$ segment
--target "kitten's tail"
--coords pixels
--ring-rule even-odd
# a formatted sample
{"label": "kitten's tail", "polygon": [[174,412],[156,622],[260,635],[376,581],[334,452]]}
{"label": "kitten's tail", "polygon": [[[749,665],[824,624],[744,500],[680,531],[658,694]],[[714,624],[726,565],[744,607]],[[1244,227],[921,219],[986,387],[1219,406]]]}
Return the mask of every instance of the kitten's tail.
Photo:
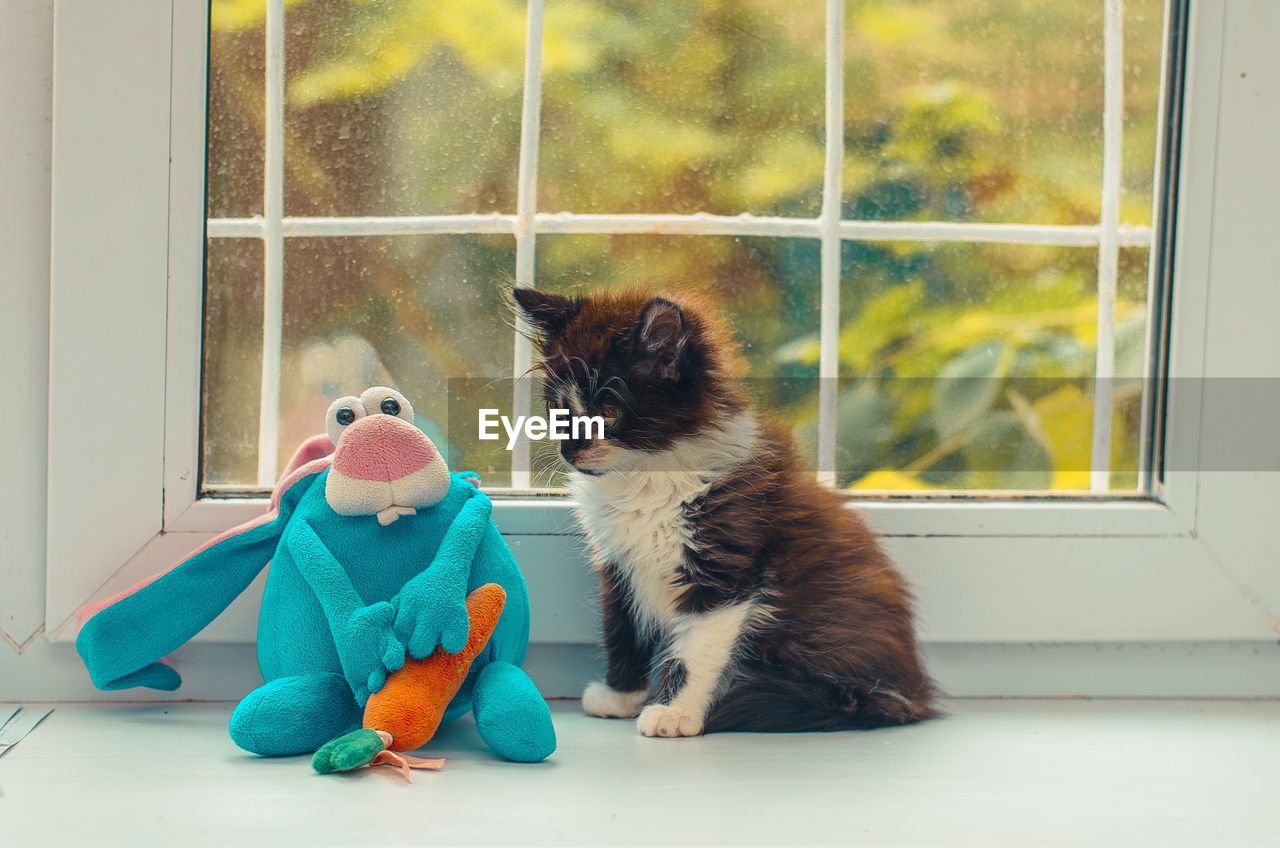
{"label": "kitten's tail", "polygon": [[741,731],[746,732],[792,732],[866,729],[915,723],[937,715],[927,691],[914,699],[886,686],[850,678],[830,679],[798,679],[768,675],[748,677],[735,682],[710,712],[705,723],[705,732]]}

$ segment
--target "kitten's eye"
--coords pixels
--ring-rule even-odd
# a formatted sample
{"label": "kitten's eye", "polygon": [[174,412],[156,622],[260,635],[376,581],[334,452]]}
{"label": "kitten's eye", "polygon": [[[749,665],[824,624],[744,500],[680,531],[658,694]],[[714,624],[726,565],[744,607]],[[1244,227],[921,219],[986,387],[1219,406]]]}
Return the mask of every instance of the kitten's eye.
{"label": "kitten's eye", "polygon": [[617,407],[607,404],[601,407],[600,414],[604,422],[604,426],[606,430],[613,429],[619,422],[621,418],[621,412]]}

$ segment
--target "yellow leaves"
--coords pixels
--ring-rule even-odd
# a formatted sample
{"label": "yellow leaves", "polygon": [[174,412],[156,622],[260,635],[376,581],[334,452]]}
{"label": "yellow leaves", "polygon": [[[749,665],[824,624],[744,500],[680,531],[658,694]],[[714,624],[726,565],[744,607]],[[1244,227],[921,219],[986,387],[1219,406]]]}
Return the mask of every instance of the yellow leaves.
{"label": "yellow leaves", "polygon": [[[542,49],[542,64],[544,76],[566,73],[579,73],[591,70],[598,64],[602,48],[601,41],[593,36],[610,20],[604,10],[597,3],[560,0],[547,6]],[[519,51],[523,56],[523,46]]]}
{"label": "yellow leaves", "polygon": [[[1009,407],[1023,428],[1049,455],[1051,475],[1047,488],[1058,491],[1088,491],[1091,484],[1092,439],[1095,398],[1074,384],[1066,383],[1037,399],[1029,400],[1013,390],[1006,392]],[[927,457],[906,466],[906,470],[883,468],[872,471],[848,486],[850,490],[881,491],[939,490],[947,487],[928,484],[917,473],[926,470],[937,460],[957,450],[972,449],[970,435],[961,434],[944,443]],[[1123,435],[1126,422],[1118,405],[1112,416],[1112,445],[1110,465],[1114,470],[1132,467],[1133,458],[1126,455]],[[1009,488],[1008,480],[1016,480],[1028,470],[1016,467],[1003,468],[993,462],[991,468],[981,468],[971,473],[970,486],[984,487],[982,480],[993,481],[997,488]]]}
{"label": "yellow leaves", "polygon": [[404,78],[421,60],[423,50],[406,43],[389,44],[375,56],[364,62],[335,62],[298,75],[289,87],[289,103],[296,108],[306,108],[320,102],[347,100],[379,91]]}
{"label": "yellow leaves", "polygon": [[787,363],[792,362],[807,365],[817,365],[820,360],[820,341],[817,335],[801,336],[785,344],[776,350],[773,357],[774,363]]}
{"label": "yellow leaves", "polygon": [[636,94],[680,111],[702,114],[713,111],[721,104],[724,93],[722,85],[729,76],[726,72],[734,57],[732,45],[716,32],[698,27],[687,32],[673,32],[659,45],[660,53],[645,56],[643,42],[633,42],[630,46],[633,51],[625,73]]}
{"label": "yellow leaves", "polygon": [[[395,0],[391,2],[358,4],[361,11],[351,16],[350,31],[328,58],[291,74],[289,101],[293,108],[306,108],[324,102],[341,101],[378,93],[402,81],[417,68],[447,50],[483,84],[491,89],[508,90],[522,85],[526,30],[526,4],[509,0]],[[609,18],[597,4],[585,2],[558,2],[548,7],[542,58],[544,76],[585,72],[599,64],[602,44],[595,35]],[[261,25],[265,0],[214,0],[215,28],[242,29]]]}
{"label": "yellow leaves", "polygon": [[904,491],[937,490],[941,488],[929,484],[906,472],[890,469],[878,469],[867,474],[847,487],[849,490],[868,491]]}
{"label": "yellow leaves", "polygon": [[861,374],[869,370],[877,357],[897,337],[912,335],[914,319],[920,315],[924,306],[925,290],[923,282],[916,281],[891,288],[869,300],[856,318],[846,324],[841,330],[838,344],[842,368],[848,369],[849,373]]}
{"label": "yellow leaves", "polygon": [[[1090,477],[1094,415],[1094,397],[1074,385],[1066,384],[1030,403],[1016,396],[1011,405],[1022,423],[1044,446],[1052,459],[1053,473],[1051,488],[1055,490],[1089,490],[1091,482]],[[1111,416],[1112,438],[1110,468],[1132,467],[1132,459],[1124,455],[1123,433],[1127,424],[1118,403]]]}
{"label": "yellow leaves", "polygon": [[492,87],[503,88],[522,79],[525,36],[525,21],[524,4],[503,0],[420,0],[422,23],[443,44],[448,45],[475,75]]}
{"label": "yellow leaves", "polygon": [[842,169],[842,185],[845,195],[857,195],[867,190],[874,182],[879,175],[880,165],[879,160],[862,155],[847,153],[843,156]]}
{"label": "yellow leaves", "polygon": [[[940,359],[993,339],[1008,339],[1022,344],[1037,333],[1052,329],[1065,329],[1071,331],[1083,345],[1092,346],[1095,338],[1092,332],[1082,332],[1085,327],[1092,331],[1096,326],[1096,305],[1087,303],[1073,308],[1002,314],[988,308],[973,308],[956,314],[954,307],[927,311],[918,316],[919,331],[909,335],[896,350],[870,361],[853,346],[849,358],[850,365],[867,360],[867,365],[893,366],[903,374],[915,376],[928,376],[935,372]],[[894,331],[894,327],[883,327],[875,333],[882,338]],[[842,363],[845,358],[844,344],[841,345]],[[902,333],[904,328],[898,327],[897,332]]]}
{"label": "yellow leaves", "polygon": [[976,141],[980,139],[992,139],[1002,130],[994,100],[988,93],[953,79],[936,84],[912,86],[898,93],[895,106],[899,118],[894,122],[892,135],[881,151],[887,161],[912,165],[950,177],[948,164],[964,163],[967,171],[976,171],[981,163]]}
{"label": "yellow leaves", "polygon": [[519,84],[522,78],[525,34],[525,6],[508,0],[399,0],[391,3],[365,4],[366,10],[353,17],[351,31],[336,55],[290,76],[289,101],[293,108],[306,108],[322,102],[341,101],[380,92],[404,80],[411,73],[442,49],[449,50],[485,84],[502,90]]}
{"label": "yellow leaves", "polygon": [[710,159],[729,148],[728,142],[705,126],[673,121],[667,116],[650,113],[640,119],[614,122],[609,129],[607,142],[614,158],[634,167],[664,171],[670,171]]}
{"label": "yellow leaves", "polygon": [[947,124],[949,129],[979,129],[994,132],[1001,129],[994,100],[988,92],[955,80],[947,80],[936,84],[916,86],[906,89],[899,94],[900,105],[909,112],[933,113]]}
{"label": "yellow leaves", "polygon": [[1052,489],[1074,490],[1089,489],[1093,412],[1093,399],[1076,386],[1067,384],[1029,404],[1019,398],[1011,405],[1024,425],[1045,447],[1051,457],[1053,468]]}
{"label": "yellow leaves", "polygon": [[212,0],[210,7],[210,26],[213,33],[239,31],[260,25],[265,18],[266,8],[266,0]]}
{"label": "yellow leaves", "polygon": [[[210,7],[210,27],[213,33],[224,33],[244,31],[261,26],[266,17],[266,0],[212,0]],[[308,2],[308,0],[286,0],[285,5],[286,9]]]}
{"label": "yellow leaves", "polygon": [[[856,316],[846,321],[840,334],[840,374],[863,376],[889,407],[893,430],[886,440],[870,442],[858,453],[884,465],[851,484],[853,489],[903,491],[933,488],[1088,490],[1090,481],[1094,401],[1090,391],[1096,345],[1097,299],[1087,282],[1048,267],[1041,276],[1019,272],[1008,285],[995,284],[976,301],[966,304],[956,292],[939,304],[921,281],[897,283],[867,298]],[[1133,469],[1135,444],[1131,416],[1142,385],[1135,381],[1116,387],[1111,468]],[[1117,302],[1116,350],[1118,374],[1137,370],[1145,324],[1142,303]],[[812,364],[817,358],[817,340],[808,337],[785,348],[792,361]],[[1001,266],[1009,264],[988,249],[983,259]],[[1116,486],[1132,486],[1125,478],[1116,478]],[[842,440],[852,438],[847,428],[840,430]]]}
{"label": "yellow leaves", "polygon": [[734,192],[741,208],[752,209],[766,207],[780,197],[789,197],[814,186],[821,179],[824,157],[823,148],[813,140],[797,134],[786,134],[760,150],[760,158],[742,170],[733,183]]}
{"label": "yellow leaves", "polygon": [[1122,193],[1119,219],[1134,227],[1149,226],[1151,218],[1152,205],[1149,197],[1127,190]]}
{"label": "yellow leaves", "polygon": [[852,16],[853,25],[864,37],[876,44],[887,47],[894,47],[936,42],[941,37],[939,16],[927,7],[895,2],[891,3],[860,3]]}

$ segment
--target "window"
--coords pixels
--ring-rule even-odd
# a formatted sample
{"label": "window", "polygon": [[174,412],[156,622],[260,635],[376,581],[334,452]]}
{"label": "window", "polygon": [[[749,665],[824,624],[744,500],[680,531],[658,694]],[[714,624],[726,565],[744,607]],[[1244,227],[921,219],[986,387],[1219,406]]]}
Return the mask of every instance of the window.
{"label": "window", "polygon": [[1158,156],[1165,0],[1074,0],[1062,3],[948,0],[844,2],[633,3],[592,0],[355,3],[216,0],[211,7],[207,252],[202,489],[215,493],[269,490],[293,447],[315,430],[329,399],[386,381],[418,400],[421,426],[450,446],[453,466],[480,469],[490,491],[555,486],[554,446],[479,441],[476,409],[529,410],[529,349],[508,326],[500,292],[509,282],[565,290],[659,278],[709,291],[741,337],[757,399],[787,420],[828,480],[853,489],[1145,491],[1150,406],[1153,222],[1165,185]]}
{"label": "window", "polygon": [[[205,498],[198,490],[206,203],[209,10],[196,3],[130,5],[59,4],[56,8],[46,619],[50,640],[74,638],[74,609],[156,572],[213,535],[262,511],[260,497]],[[1275,474],[1225,472],[1193,462],[1169,468],[1131,498],[891,498],[858,502],[917,588],[923,638],[934,643],[1274,639]],[[1165,261],[1173,284],[1156,313],[1168,327],[1168,373],[1193,383],[1206,376],[1280,376],[1269,345],[1280,296],[1265,246],[1274,221],[1275,160],[1262,140],[1280,131],[1264,101],[1276,64],[1259,19],[1274,20],[1271,4],[1252,4],[1240,15],[1217,2],[1170,3],[1170,33],[1169,76],[1186,80],[1172,125],[1179,128],[1175,236]],[[322,254],[321,238],[354,245],[359,238],[411,256],[428,239],[435,254],[457,264],[463,246],[484,243],[496,253],[516,249],[516,280],[553,260],[557,241],[606,259],[617,245],[641,245],[636,255],[682,256],[664,245],[697,243],[711,255],[769,241],[818,251],[817,300],[803,320],[818,322],[818,365],[843,357],[841,334],[863,307],[832,265],[846,249],[878,242],[890,254],[963,231],[973,244],[948,241],[929,248],[942,262],[992,262],[1008,252],[1041,257],[1065,250],[1101,255],[1101,192],[1095,219],[1051,221],[994,209],[969,221],[821,217],[834,201],[796,211],[764,208],[750,220],[728,205],[714,216],[665,219],[672,227],[706,227],[710,232],[662,235],[611,231],[653,227],[653,219],[603,216],[689,213],[687,208],[632,210],[577,207],[578,219],[521,216],[518,166],[515,213],[496,188],[497,218],[457,220],[454,232],[401,234],[402,220],[364,237],[322,232],[284,237],[285,246]],[[495,517],[524,568],[534,600],[534,639],[544,643],[592,640],[589,578],[562,499],[511,496],[495,503]],[[1191,458],[1240,434],[1230,413],[1185,393],[1170,394],[1157,451]],[[219,234],[209,247],[234,274],[257,274],[268,242],[248,227]],[[1119,205],[1116,249],[1117,290],[1141,280],[1140,213]],[[253,639],[256,601],[245,597],[199,638],[216,641]],[[307,217],[384,216],[406,212],[391,206],[294,211],[301,233]],[[1021,234],[1046,231],[1084,244],[1018,246],[1001,223],[1012,219]],[[1127,44],[1138,29],[1125,2],[1126,65],[1136,57]],[[245,356],[259,357],[262,329],[250,327]],[[476,211],[413,209],[414,216],[473,215]],[[256,435],[250,437],[249,488],[256,487]],[[863,4],[848,4],[846,27],[858,27]],[[839,410],[838,395],[818,404],[819,416]],[[254,209],[226,209],[231,221],[253,217]],[[788,361],[813,364],[800,343]],[[774,231],[770,222],[788,218],[796,230]],[[1125,132],[1122,163],[1139,132]],[[533,227],[535,254],[519,252]],[[838,63],[850,94],[854,71]],[[294,381],[281,356],[282,387]],[[547,6],[547,32],[561,7]],[[1152,230],[1169,226],[1168,216],[1155,216]],[[841,444],[828,427],[828,454]],[[540,150],[554,174],[550,146]]]}

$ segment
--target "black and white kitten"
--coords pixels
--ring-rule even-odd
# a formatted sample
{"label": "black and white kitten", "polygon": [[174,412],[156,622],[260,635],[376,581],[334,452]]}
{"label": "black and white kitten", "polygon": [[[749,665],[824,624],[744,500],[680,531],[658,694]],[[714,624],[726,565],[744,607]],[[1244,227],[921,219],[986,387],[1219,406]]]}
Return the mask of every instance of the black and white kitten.
{"label": "black and white kitten", "polygon": [[599,576],[608,677],[585,688],[582,708],[594,717],[637,717],[638,731],[647,736],[678,737],[725,730],[792,731],[874,727],[914,722],[934,715],[931,687],[918,658],[909,592],[876,539],[838,493],[802,470],[788,432],[753,409],[740,382],[741,365],[732,342],[710,311],[681,296],[653,297],[635,290],[604,291],[573,299],[528,289],[515,289],[514,300],[534,330],[547,406],[605,418],[605,438],[561,441],[561,455],[571,468],[571,486]]}

